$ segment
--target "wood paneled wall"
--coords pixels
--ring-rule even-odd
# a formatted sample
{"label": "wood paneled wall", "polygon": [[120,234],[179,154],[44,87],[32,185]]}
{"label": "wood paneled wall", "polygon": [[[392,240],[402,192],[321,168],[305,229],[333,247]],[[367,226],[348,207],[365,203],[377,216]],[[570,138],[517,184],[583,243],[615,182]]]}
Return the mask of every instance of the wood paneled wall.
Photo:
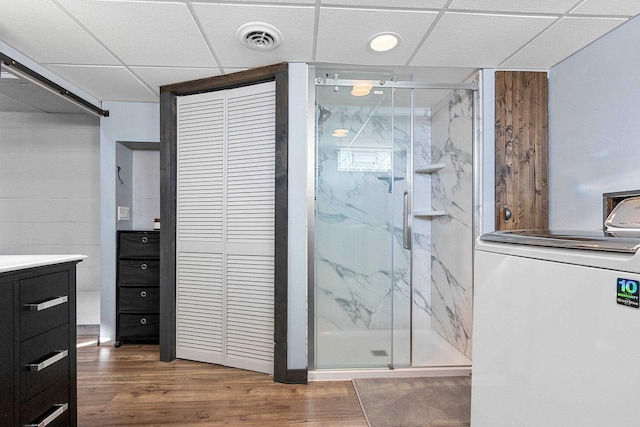
{"label": "wood paneled wall", "polygon": [[[495,190],[496,212],[496,230],[525,229],[548,229],[548,81],[546,72],[499,71],[495,75],[495,141],[496,153],[495,160],[496,186]],[[505,206],[511,211],[511,218],[507,220]]]}

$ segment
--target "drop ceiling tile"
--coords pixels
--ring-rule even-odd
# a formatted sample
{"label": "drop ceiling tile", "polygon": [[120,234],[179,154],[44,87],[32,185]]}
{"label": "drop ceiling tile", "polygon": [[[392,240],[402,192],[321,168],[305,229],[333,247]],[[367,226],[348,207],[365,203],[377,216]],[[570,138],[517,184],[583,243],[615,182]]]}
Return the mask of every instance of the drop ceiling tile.
{"label": "drop ceiling tile", "polygon": [[80,0],[57,0],[99,38],[127,65],[152,66],[163,66],[169,61],[174,65],[190,67],[213,67],[217,66],[187,6],[181,3],[167,2],[143,2]]}
{"label": "drop ceiling tile", "polygon": [[220,73],[219,68],[181,68],[159,67],[131,67],[131,71],[141,78],[155,90],[159,92],[159,87],[165,85],[187,81],[219,75]]}
{"label": "drop ceiling tile", "polygon": [[[380,11],[376,10],[354,9],[321,8],[320,14],[316,57],[316,61],[321,62],[374,65],[405,64],[430,26],[437,16],[437,12]],[[371,37],[380,32],[395,32],[401,36],[401,44],[394,49],[386,53],[375,53],[369,50],[368,42]]]}
{"label": "drop ceiling tile", "polygon": [[7,44],[38,62],[50,62],[80,64],[89,64],[112,65],[118,64],[117,60],[65,13],[52,2],[40,0],[18,0],[16,1],[2,1],[0,7],[0,39]]}
{"label": "drop ceiling tile", "polygon": [[354,6],[371,7],[402,8],[404,7],[422,9],[441,9],[447,2],[447,0],[396,0],[392,1],[386,0],[322,0],[322,6]]}
{"label": "drop ceiling tile", "polygon": [[[312,51],[315,8],[311,7],[259,6],[254,5],[194,3],[193,7],[200,22],[223,67],[253,67],[282,62],[310,61]],[[274,50],[263,52],[251,50],[240,43],[235,36],[237,30],[241,25],[252,22],[263,22],[273,25],[281,31],[283,36],[282,44]]]}
{"label": "drop ceiling tile", "polygon": [[549,68],[613,29],[626,21],[626,19],[586,18],[578,18],[568,17],[562,19],[534,40],[515,55],[500,66],[510,68]]}
{"label": "drop ceiling tile", "polygon": [[307,5],[315,5],[316,1],[314,0],[254,0],[258,3],[271,3],[286,4]]}
{"label": "drop ceiling tile", "polygon": [[128,71],[124,67],[116,66],[107,67],[93,66],[80,66],[48,65],[47,68],[69,82],[81,89],[91,94],[101,101],[120,101],[143,102],[158,102],[158,96],[153,94]]}
{"label": "drop ceiling tile", "polygon": [[605,1],[599,0],[587,0],[573,11],[574,14],[587,14],[610,15],[623,15],[634,16],[640,13],[640,2],[637,0],[609,0]]}
{"label": "drop ceiling tile", "polygon": [[543,13],[562,14],[567,12],[576,4],[577,0],[537,0],[533,1],[529,0],[454,0],[449,7],[450,10],[467,10],[480,11],[503,12],[528,13]]}
{"label": "drop ceiling tile", "polygon": [[460,13],[445,13],[413,60],[411,65],[418,66],[485,67],[491,68],[497,66],[519,48],[534,37],[556,19],[551,17],[528,17],[508,15],[487,14],[483,15]]}

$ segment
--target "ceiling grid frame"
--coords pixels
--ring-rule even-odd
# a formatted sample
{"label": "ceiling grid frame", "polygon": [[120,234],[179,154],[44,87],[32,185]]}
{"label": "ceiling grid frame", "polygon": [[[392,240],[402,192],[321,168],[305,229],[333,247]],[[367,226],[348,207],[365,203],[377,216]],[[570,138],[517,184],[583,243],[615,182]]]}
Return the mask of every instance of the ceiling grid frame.
{"label": "ceiling grid frame", "polygon": [[[524,68],[544,71],[640,13],[640,2],[632,0],[610,0],[605,7],[596,0],[542,0],[536,3],[508,0],[488,0],[482,4],[469,0],[398,0],[391,3],[381,0],[7,0],[0,21],[0,41],[29,57],[35,62],[100,101],[153,102],[159,94],[158,87],[173,82],[237,71],[283,61],[331,64],[373,70],[412,70],[418,80],[435,68],[451,68],[452,81],[465,68]],[[266,14],[263,22],[269,23],[269,17],[278,18],[276,25],[284,34],[283,44],[269,54],[254,52],[242,47],[228,32],[247,22],[258,21],[263,9]],[[385,24],[402,23],[400,50],[386,54],[369,53],[361,40],[368,40],[374,27],[379,32],[390,31]],[[464,50],[456,57],[456,47],[463,40],[479,40],[478,36],[489,42],[480,45],[478,56],[465,59]],[[31,48],[46,32],[53,34],[40,50]],[[47,15],[53,6],[65,15],[64,23]],[[508,22],[521,19],[525,28],[515,22],[504,28],[491,28],[493,22]],[[442,27],[470,21],[470,28],[452,28],[442,33]],[[473,15],[475,20],[445,18],[448,14]],[[137,40],[131,35],[144,34],[145,22],[156,22],[148,28],[149,33]],[[326,21],[326,17],[343,16],[341,25]],[[445,41],[449,46],[432,50],[435,40]],[[491,43],[507,43],[497,55]],[[224,39],[214,30],[222,24],[225,28]],[[180,25],[171,26],[172,14],[179,18]],[[426,52],[438,52],[438,57],[431,61]],[[425,24],[420,28],[420,19],[414,13],[423,14]],[[206,53],[206,58],[181,60]],[[548,45],[549,55],[540,48]],[[192,49],[185,41],[197,43]],[[52,7],[40,7],[43,1]],[[217,9],[224,13],[215,18]]]}
{"label": "ceiling grid frame", "polygon": [[[78,19],[66,8],[57,0],[51,0],[57,7],[71,19],[86,33],[105,49],[108,53],[120,63],[123,68],[127,71],[141,84],[155,96],[159,96],[159,91],[154,91],[150,86],[128,67],[120,57],[116,54]],[[56,65],[52,63],[48,63],[51,65]]]}

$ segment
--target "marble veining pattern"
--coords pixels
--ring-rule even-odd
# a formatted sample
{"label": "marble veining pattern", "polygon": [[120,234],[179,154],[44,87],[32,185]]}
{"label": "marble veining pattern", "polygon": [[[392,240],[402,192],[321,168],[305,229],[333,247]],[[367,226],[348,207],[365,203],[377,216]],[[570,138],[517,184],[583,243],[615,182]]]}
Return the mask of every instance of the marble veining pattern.
{"label": "marble veining pattern", "polygon": [[[431,233],[431,221],[413,217],[412,224],[412,231],[413,235],[412,248],[413,266],[412,270],[413,288],[413,319],[414,337],[422,336],[420,332],[431,331],[431,252],[432,248]],[[414,119],[414,136],[413,171],[431,165],[431,144],[432,132],[431,115],[429,110],[425,110],[421,116],[416,115]],[[431,174],[413,173],[412,211],[430,210],[432,178]],[[413,346],[416,353],[421,354],[420,348],[428,343],[418,339],[414,339]]]}
{"label": "marble veining pattern", "polygon": [[[322,342],[327,333],[371,332],[370,350],[380,345],[376,337],[383,331],[407,331],[410,326],[410,252],[402,247],[402,203],[404,191],[407,187],[407,171],[410,167],[410,149],[409,118],[392,119],[388,109],[381,108],[373,114],[375,107],[332,107],[328,105],[324,107],[324,120],[318,127],[316,198],[316,291],[315,299],[316,327],[316,346],[329,345]],[[393,169],[385,172],[339,171],[337,167],[338,149],[388,150],[393,153]],[[349,129],[349,134],[344,138],[331,137],[331,132],[336,128]],[[330,360],[316,360],[317,366],[332,365]],[[404,344],[397,340],[394,344],[409,347],[408,341]]]}
{"label": "marble veining pattern", "polygon": [[446,167],[432,175],[432,209],[446,211],[447,215],[433,220],[431,232],[432,246],[431,267],[432,328],[468,357],[471,357],[472,305],[472,195],[473,187],[472,130],[472,97],[469,91],[454,91],[445,106],[432,115],[432,159],[434,163],[445,163]]}
{"label": "marble veining pattern", "polygon": [[[340,364],[327,349],[335,345],[335,341],[358,334],[358,342],[368,350],[383,348],[379,336],[388,336],[393,329],[394,365],[408,365],[410,345],[407,332],[413,322],[415,338],[436,332],[469,357],[470,353],[470,310],[470,281],[460,263],[472,263],[459,250],[471,236],[471,134],[466,122],[471,123],[470,100],[457,93],[435,118],[428,109],[414,119],[413,165],[411,159],[410,117],[391,117],[389,105],[378,107],[331,106],[328,100],[317,115],[315,251],[315,328],[316,368],[363,366],[363,362]],[[338,150],[343,149],[392,150],[393,171],[377,172],[338,170]],[[403,196],[410,183],[413,179],[413,210],[440,209],[450,212],[451,216],[433,220],[413,218],[412,252],[403,249]],[[412,171],[439,161],[448,165],[441,173],[417,174]],[[345,138],[332,137],[332,131],[339,128],[350,130]],[[417,338],[413,342],[414,355],[426,343]],[[392,360],[375,359],[384,366]],[[318,96],[319,103],[323,103],[323,96]]]}
{"label": "marble veining pattern", "polygon": [[[354,137],[373,112],[373,108],[326,106],[325,115],[326,120],[318,126],[316,201],[316,336],[322,336],[323,332],[383,329],[390,329],[392,306],[392,282],[398,279],[392,270],[390,253],[395,234],[393,220],[393,201],[389,192],[390,172],[337,171],[338,150],[346,148],[391,150],[391,122],[389,117],[373,114],[354,141]],[[343,138],[332,137],[331,132],[337,128],[350,129],[349,134]]]}

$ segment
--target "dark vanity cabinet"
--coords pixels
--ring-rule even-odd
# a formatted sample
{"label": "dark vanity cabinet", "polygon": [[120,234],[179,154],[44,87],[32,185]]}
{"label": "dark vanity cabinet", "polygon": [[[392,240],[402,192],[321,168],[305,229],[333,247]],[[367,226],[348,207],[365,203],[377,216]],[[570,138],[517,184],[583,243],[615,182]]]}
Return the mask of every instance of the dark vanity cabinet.
{"label": "dark vanity cabinet", "polygon": [[117,293],[116,347],[127,342],[137,342],[158,343],[159,337],[159,231],[118,231]]}
{"label": "dark vanity cabinet", "polygon": [[76,311],[76,261],[51,265],[39,266],[0,273],[0,426],[77,426]]}

